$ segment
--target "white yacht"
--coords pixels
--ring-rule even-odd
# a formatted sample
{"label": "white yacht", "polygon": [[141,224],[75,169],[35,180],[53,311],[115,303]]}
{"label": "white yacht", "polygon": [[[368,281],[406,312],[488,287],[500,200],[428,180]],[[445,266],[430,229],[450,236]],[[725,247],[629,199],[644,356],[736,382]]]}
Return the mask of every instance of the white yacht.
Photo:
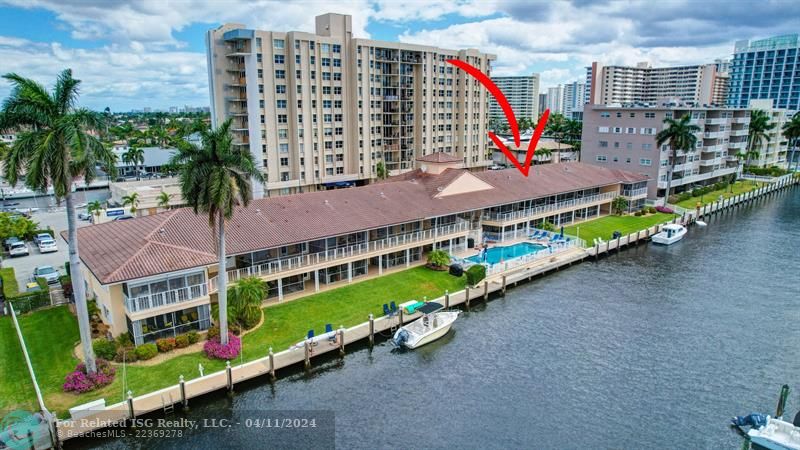
{"label": "white yacht", "polygon": [[795,450],[800,450],[800,427],[794,425],[788,422],[767,416],[767,425],[760,428],[751,428],[747,434],[752,444],[756,444],[761,448],[780,450],[790,449]]}
{"label": "white yacht", "polygon": [[440,311],[444,307],[440,304],[435,302],[430,302],[416,310],[424,314],[420,318],[410,323],[399,328],[394,336],[393,341],[397,346],[404,346],[410,349],[414,349],[438,339],[447,334],[460,311]]}
{"label": "white yacht", "polygon": [[651,241],[657,244],[669,245],[679,241],[683,238],[687,231],[683,225],[677,224],[668,224],[663,227],[662,231],[652,236]]}

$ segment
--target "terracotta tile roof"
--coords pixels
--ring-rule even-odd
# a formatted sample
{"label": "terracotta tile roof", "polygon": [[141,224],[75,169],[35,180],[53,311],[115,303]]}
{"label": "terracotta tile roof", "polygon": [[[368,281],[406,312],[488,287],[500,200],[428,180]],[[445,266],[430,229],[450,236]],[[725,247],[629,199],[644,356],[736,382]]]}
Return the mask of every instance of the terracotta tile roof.
{"label": "terracotta tile roof", "polygon": [[420,157],[416,159],[417,161],[435,163],[447,163],[464,162],[461,158],[456,157],[443,152],[436,152],[431,154]]}
{"label": "terracotta tile roof", "polygon": [[[494,188],[484,190],[440,197],[435,195],[464,173],[465,169],[448,169],[436,176],[416,171],[378,183],[361,187],[266,198],[252,201],[247,208],[237,207],[233,218],[226,223],[228,255],[233,255],[433,217],[457,213],[579,189],[598,187],[625,181],[645,181],[645,176],[577,163],[533,166],[529,177],[524,177],[515,169],[470,173]],[[195,215],[191,208],[181,208],[163,213],[124,221],[112,222],[79,228],[78,235],[81,258],[101,283],[108,284],[216,263],[216,233],[210,229],[206,215]]]}

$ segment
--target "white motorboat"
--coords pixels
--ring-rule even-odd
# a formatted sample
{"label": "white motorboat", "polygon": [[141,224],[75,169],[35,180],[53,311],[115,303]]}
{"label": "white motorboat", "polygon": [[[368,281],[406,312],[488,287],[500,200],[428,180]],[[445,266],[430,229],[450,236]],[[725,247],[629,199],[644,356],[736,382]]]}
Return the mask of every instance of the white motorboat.
{"label": "white motorboat", "polygon": [[651,241],[657,244],[669,245],[679,241],[683,238],[687,231],[683,225],[677,224],[668,224],[663,227],[662,231],[652,236]]}
{"label": "white motorboat", "polygon": [[747,433],[751,443],[767,449],[783,450],[787,449],[800,450],[800,427],[796,426],[788,422],[767,416],[767,425],[760,428],[751,428]]}
{"label": "white motorboat", "polygon": [[399,346],[404,346],[410,349],[414,349],[438,339],[447,334],[453,323],[459,315],[460,311],[440,311],[444,307],[440,304],[435,302],[430,302],[416,310],[424,314],[420,318],[410,323],[399,328],[394,335],[393,342]]}

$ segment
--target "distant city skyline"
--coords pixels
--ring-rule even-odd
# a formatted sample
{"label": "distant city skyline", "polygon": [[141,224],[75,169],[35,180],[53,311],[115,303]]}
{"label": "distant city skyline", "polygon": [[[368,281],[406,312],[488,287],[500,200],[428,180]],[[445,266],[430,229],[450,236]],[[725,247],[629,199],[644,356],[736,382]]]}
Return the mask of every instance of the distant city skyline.
{"label": "distant city skyline", "polygon": [[[500,0],[492,2],[440,0],[400,4],[363,0],[334,3],[316,1],[285,3],[264,0],[246,3],[189,1],[178,4],[144,0],[135,9],[122,2],[84,1],[70,5],[52,0],[0,0],[0,73],[16,72],[50,85],[62,68],[72,68],[76,78],[83,80],[80,104],[94,109],[120,111],[148,108],[165,110],[178,105],[208,106],[209,100],[204,37],[205,32],[223,22],[239,22],[250,28],[313,31],[313,16],[330,11],[353,15],[354,37],[435,45],[445,48],[471,48],[497,55],[492,74],[498,76],[541,74],[539,91],[585,79],[585,67],[595,60],[610,64],[632,65],[645,60],[655,67],[685,64],[713,63],[715,59],[731,59],[736,41],[763,38],[797,31],[794,19],[800,15],[800,5],[789,2],[764,2],[756,8],[745,2],[706,1],[701,9],[690,5],[687,0],[658,3],[603,1],[590,4],[574,1],[536,4]],[[8,83],[0,79],[0,99],[9,96]]]}

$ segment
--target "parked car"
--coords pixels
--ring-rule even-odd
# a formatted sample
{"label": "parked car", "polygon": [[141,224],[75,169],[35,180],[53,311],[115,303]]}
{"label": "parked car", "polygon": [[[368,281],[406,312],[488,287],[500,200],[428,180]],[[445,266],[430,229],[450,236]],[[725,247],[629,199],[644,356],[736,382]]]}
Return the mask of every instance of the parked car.
{"label": "parked car", "polygon": [[11,245],[17,242],[21,242],[21,241],[18,237],[14,236],[7,238],[4,242],[4,246],[6,250],[10,250]]}
{"label": "parked car", "polygon": [[82,212],[78,214],[78,219],[81,220],[87,221],[91,220],[92,216],[90,213],[86,212]]}
{"label": "parked car", "polygon": [[33,241],[37,246],[39,243],[39,241],[43,239],[48,240],[53,240],[53,236],[52,236],[48,233],[40,233],[36,235],[35,235],[33,239]]}
{"label": "parked car", "polygon": [[134,217],[135,216],[125,214],[127,215],[124,215],[118,216],[113,219],[115,221],[119,221],[133,219]]}
{"label": "parked car", "polygon": [[11,244],[9,248],[9,254],[11,257],[20,256],[25,256],[29,255],[29,251],[28,247],[26,243],[22,241],[18,241]]}
{"label": "parked car", "polygon": [[41,253],[58,252],[58,248],[55,240],[51,239],[40,239],[38,243],[38,248]]}
{"label": "parked car", "polygon": [[36,281],[38,277],[45,278],[48,284],[54,284],[59,282],[60,275],[58,271],[51,266],[46,265],[44,266],[39,266],[35,268],[31,277],[32,281]]}

